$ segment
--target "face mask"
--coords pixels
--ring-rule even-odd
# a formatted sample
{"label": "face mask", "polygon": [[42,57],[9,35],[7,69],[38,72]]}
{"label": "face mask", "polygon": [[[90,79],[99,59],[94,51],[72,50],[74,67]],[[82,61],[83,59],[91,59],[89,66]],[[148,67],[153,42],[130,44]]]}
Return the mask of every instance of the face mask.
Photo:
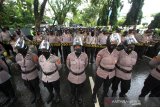
{"label": "face mask", "polygon": [[91,32],[91,36],[93,37],[94,36],[94,32]]}
{"label": "face mask", "polygon": [[111,51],[112,51],[118,46],[116,44],[112,44],[108,46],[108,50]]}
{"label": "face mask", "polygon": [[81,53],[82,49],[80,48],[76,49],[75,48],[76,53]]}
{"label": "face mask", "polygon": [[42,53],[46,58],[47,60],[49,58],[50,54],[50,52],[44,51],[46,52],[42,51]]}
{"label": "face mask", "polygon": [[82,49],[80,48],[76,49],[75,48],[75,53],[77,57],[79,57],[82,51]]}

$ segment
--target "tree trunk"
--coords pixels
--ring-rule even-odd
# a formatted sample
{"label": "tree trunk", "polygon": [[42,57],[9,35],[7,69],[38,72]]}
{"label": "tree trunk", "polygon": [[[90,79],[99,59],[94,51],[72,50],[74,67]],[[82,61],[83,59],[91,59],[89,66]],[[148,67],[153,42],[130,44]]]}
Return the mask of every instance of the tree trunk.
{"label": "tree trunk", "polygon": [[117,23],[117,19],[118,11],[120,4],[120,0],[113,0],[111,8],[112,11],[110,17],[110,24],[111,26],[115,26]]}
{"label": "tree trunk", "polygon": [[47,1],[48,0],[43,0],[42,4],[41,5],[40,9],[38,8],[39,6],[39,1],[38,0],[34,0],[34,9],[35,23],[35,29],[39,29],[40,27],[41,22],[42,22],[45,8]]}
{"label": "tree trunk", "polygon": [[57,19],[58,26],[59,25],[63,25],[64,21],[60,19]]}
{"label": "tree trunk", "polygon": [[35,28],[38,29],[40,28],[41,20],[39,20],[39,17],[35,22]]}
{"label": "tree trunk", "polygon": [[142,10],[141,12],[144,2],[144,0],[133,0],[131,9],[130,10],[127,15],[126,19],[124,23],[124,25],[134,25],[138,24],[138,19],[140,21],[142,17],[141,18],[142,12],[141,14]]}

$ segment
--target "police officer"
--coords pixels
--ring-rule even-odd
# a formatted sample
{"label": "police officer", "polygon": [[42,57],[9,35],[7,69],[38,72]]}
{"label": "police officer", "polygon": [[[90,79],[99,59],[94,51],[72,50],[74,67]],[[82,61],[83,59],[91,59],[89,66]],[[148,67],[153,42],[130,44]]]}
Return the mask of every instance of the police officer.
{"label": "police officer", "polygon": [[59,71],[61,67],[61,63],[60,58],[59,58],[51,53],[50,50],[51,50],[49,42],[45,40],[43,40],[39,48],[41,50],[42,54],[39,58],[39,64],[42,70],[42,80],[44,85],[47,89],[49,92],[49,97],[47,99],[47,103],[50,103],[53,99],[54,98],[53,89],[54,87],[56,94],[56,101],[57,103],[60,102],[61,98],[60,93],[60,78]]}
{"label": "police officer", "polygon": [[67,58],[67,62],[66,63],[68,68],[70,72],[69,71],[68,79],[70,84],[72,97],[71,98],[71,103],[74,104],[76,100],[77,102],[78,100],[78,104],[82,104],[83,102],[83,100],[81,96],[83,87],[85,83],[86,78],[85,69],[87,67],[88,63],[88,58],[86,53],[82,52],[82,44],[83,46],[81,39],[82,38],[75,38],[73,43],[74,51],[75,52],[70,53]]}
{"label": "police officer", "polygon": [[113,33],[110,35],[116,38],[118,42],[118,46],[121,44],[122,40],[122,38],[120,32],[121,31],[118,27],[116,30],[117,31]]}
{"label": "police officer", "polygon": [[3,44],[4,47],[7,52],[8,55],[10,55],[10,50],[11,50],[13,54],[13,49],[11,45],[10,46],[11,36],[10,34],[5,27],[3,29],[2,27],[2,32],[0,34],[0,39]]}
{"label": "police officer", "polygon": [[[99,34],[97,40],[97,44],[103,46],[107,45],[106,44],[106,42],[108,35],[107,34],[107,30],[106,29],[102,29]],[[104,48],[98,47],[100,48],[96,48],[96,56],[100,50]]]}
{"label": "police officer", "polygon": [[[95,35],[94,29],[91,29],[89,34],[86,38],[86,42],[84,42],[88,45],[96,45],[97,43],[97,37]],[[89,60],[90,63],[94,63],[95,49],[95,47],[86,47],[86,52],[88,56]]]}
{"label": "police officer", "polygon": [[[51,29],[48,33],[46,40],[51,44],[55,42],[55,37],[53,29],[52,31]],[[55,50],[57,49],[52,46],[50,46],[51,52],[51,54],[56,54],[54,55],[58,56],[56,53],[57,50]]]}
{"label": "police officer", "polygon": [[141,94],[139,96],[140,100],[142,97],[142,99],[150,92],[159,86],[160,86],[160,55],[158,55],[152,59],[149,63],[150,66],[152,70],[151,71],[149,75],[144,82],[144,85],[141,91]]}
{"label": "police officer", "polygon": [[141,33],[140,35],[140,30],[138,29],[134,31],[134,35],[137,41],[140,42],[141,42],[143,38],[142,35]]}
{"label": "police officer", "polygon": [[[58,36],[56,36],[55,31],[51,30],[50,29],[50,33],[48,37],[47,38],[50,44],[53,43],[60,43],[60,40]],[[57,57],[58,55],[58,47],[56,46],[51,46],[51,53],[56,55]]]}
{"label": "police officer", "polygon": [[126,97],[126,94],[130,88],[131,82],[132,71],[133,67],[136,63],[137,59],[137,54],[134,50],[134,44],[137,42],[131,37],[127,37],[129,38],[125,38],[125,40],[123,44],[124,45],[124,49],[120,51],[119,56],[118,63],[117,61],[116,67],[116,71],[114,80],[112,86],[113,94],[112,92],[112,97],[115,97],[116,95],[116,91],[117,93],[119,83],[121,82],[121,91],[119,95],[119,97]]}
{"label": "police officer", "polygon": [[30,41],[23,32],[20,28],[19,25],[14,33],[15,37],[16,35],[16,40],[20,38],[21,37],[22,37],[26,40]]}
{"label": "police officer", "polygon": [[17,54],[15,59],[21,70],[21,74],[22,78],[24,81],[25,86],[27,86],[32,93],[33,95],[33,100],[31,102],[32,104],[35,103],[35,102],[40,100],[40,90],[39,86],[38,69],[37,70],[38,62],[38,56],[35,54],[31,52],[30,53],[28,49],[29,47],[25,44],[25,40],[24,42],[23,38],[19,38],[16,42],[15,47],[17,48],[18,52],[18,54]]}
{"label": "police officer", "polygon": [[[146,44],[143,46],[143,50],[140,51],[143,52],[142,55],[145,55],[148,54],[148,51],[151,51],[149,50],[150,48],[149,48],[150,46],[148,45],[153,42],[153,38],[152,38],[152,30],[149,30],[150,29],[146,30],[146,32],[144,33],[142,41],[144,43]],[[153,53],[152,52],[149,52],[149,54],[152,54],[153,55]],[[152,50],[151,50],[152,51]]]}
{"label": "police officer", "polygon": [[[61,36],[59,32],[61,31],[57,30],[55,32],[55,37],[56,43],[60,43],[61,44]],[[56,56],[57,55],[58,57],[58,51],[59,51],[61,58],[62,61],[62,52],[61,45],[60,46],[56,46],[57,50]]]}
{"label": "police officer", "polygon": [[[33,38],[33,42],[34,44],[32,45],[35,45],[37,49],[38,50],[40,44],[43,38],[41,33],[39,28],[38,30],[37,28],[36,34]],[[42,55],[41,54],[41,53],[42,52],[38,51],[38,56]]]}
{"label": "police officer", "polygon": [[107,97],[108,95],[108,91],[111,84],[114,76],[115,76],[115,64],[117,63],[119,56],[119,52],[115,49],[117,46],[118,42],[116,37],[114,36],[109,36],[106,43],[107,47],[99,51],[99,53],[97,55],[96,60],[96,64],[98,68],[97,68],[95,80],[95,85],[93,89],[92,100],[95,104],[96,100],[96,95],[98,91],[98,90],[101,86],[103,83],[103,92],[104,90],[102,99],[103,101],[104,97]]}
{"label": "police officer", "polygon": [[[41,43],[42,39],[42,36],[40,30],[37,30],[36,33],[37,34],[33,37],[33,41],[39,43]],[[36,44],[37,50],[39,48],[39,44]]]}
{"label": "police officer", "polygon": [[[82,28],[80,29],[79,30],[76,35],[77,36],[81,38],[82,42],[82,44],[84,44],[84,40],[85,38],[83,29]],[[85,50],[83,45],[82,48],[82,52],[86,51]]]}
{"label": "police officer", "polygon": [[12,46],[13,50],[13,55],[16,56],[17,50],[15,47],[16,40],[16,36],[14,34],[11,39],[10,44]]}
{"label": "police officer", "polygon": [[[61,43],[65,43],[63,44],[67,43],[66,44],[72,43],[73,39],[72,41],[72,37],[69,31],[70,30],[66,30],[61,37]],[[67,57],[70,52],[71,54],[71,46],[66,46],[68,45],[62,47],[63,51],[63,56],[64,60],[63,58],[65,64]]]}
{"label": "police officer", "polygon": [[3,106],[7,103],[10,102],[11,104],[15,101],[16,97],[15,99],[15,93],[13,87],[11,83],[11,79],[10,81],[11,77],[9,73],[9,70],[7,66],[4,61],[0,58],[0,91],[2,91],[5,95],[7,98],[2,104],[0,104],[2,106]]}

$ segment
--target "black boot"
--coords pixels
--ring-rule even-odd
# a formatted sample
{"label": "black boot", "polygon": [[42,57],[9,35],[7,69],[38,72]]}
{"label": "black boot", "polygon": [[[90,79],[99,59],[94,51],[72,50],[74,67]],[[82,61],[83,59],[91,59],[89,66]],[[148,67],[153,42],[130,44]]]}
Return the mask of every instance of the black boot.
{"label": "black boot", "polygon": [[9,104],[7,103],[11,101],[10,100],[12,99],[9,98],[5,99],[1,104],[0,102],[0,106],[2,106],[2,107],[6,105],[7,104]]}
{"label": "black boot", "polygon": [[78,99],[78,103],[79,105],[83,104],[83,99],[80,95]]}
{"label": "black boot", "polygon": [[76,98],[77,97],[73,96],[71,98],[71,104],[75,104],[76,100]]}
{"label": "black boot", "polygon": [[142,107],[145,103],[145,97],[141,97],[139,96],[138,100],[140,101]]}
{"label": "black boot", "polygon": [[49,94],[49,95],[46,101],[48,105],[53,99],[54,95],[54,94]]}
{"label": "black boot", "polygon": [[112,93],[112,97],[116,97],[117,95],[117,94],[114,90]]}
{"label": "black boot", "polygon": [[41,96],[37,96],[36,99],[36,103],[43,103],[42,97]]}
{"label": "black boot", "polygon": [[36,101],[36,96],[34,95],[31,101],[31,104],[34,104]]}
{"label": "black boot", "polygon": [[36,99],[35,107],[44,107],[44,103],[42,99],[42,97]]}
{"label": "black boot", "polygon": [[92,97],[92,102],[95,103],[97,102],[96,98],[96,94],[93,94]]}
{"label": "black boot", "polygon": [[16,96],[15,98],[14,96],[12,99],[11,97],[10,104],[11,104],[15,103],[17,100]]}
{"label": "black boot", "polygon": [[108,97],[108,95],[103,93],[100,101],[100,104],[104,104],[104,101],[105,97]]}
{"label": "black boot", "polygon": [[57,95],[56,96],[55,102],[57,103],[60,103],[62,99],[61,98],[60,94],[59,94]]}
{"label": "black boot", "polygon": [[126,98],[128,96],[125,94],[121,93],[120,92],[119,97],[123,97]]}

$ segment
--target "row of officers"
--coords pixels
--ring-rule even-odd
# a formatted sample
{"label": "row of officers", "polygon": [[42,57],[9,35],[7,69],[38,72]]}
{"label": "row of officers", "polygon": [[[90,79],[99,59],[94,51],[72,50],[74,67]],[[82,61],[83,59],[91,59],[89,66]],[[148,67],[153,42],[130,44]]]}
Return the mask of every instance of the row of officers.
{"label": "row of officers", "polygon": [[[57,57],[59,52],[60,53],[61,59],[65,64],[65,62],[69,53],[71,53],[71,45],[73,42],[75,35],[80,37],[84,46],[82,46],[82,51],[87,53],[89,60],[87,60],[91,63],[93,63],[96,58],[96,56],[99,51],[100,50],[104,48],[105,47],[99,47],[97,48],[92,46],[97,46],[95,45],[101,46],[105,46],[106,42],[107,39],[109,35],[119,35],[117,39],[119,39],[119,43],[118,43],[119,45],[121,40],[122,42],[126,36],[133,36],[136,40],[137,42],[142,43],[147,43],[154,42],[153,36],[153,32],[150,30],[146,30],[144,34],[142,36],[139,32],[139,30],[135,30],[131,29],[128,31],[124,31],[124,33],[122,35],[120,29],[118,29],[114,32],[108,32],[107,29],[97,30],[91,29],[87,31],[80,29],[75,33],[76,32],[70,32],[69,28],[63,31],[65,32],[61,33],[57,32],[59,31],[55,31],[51,30],[45,33],[40,32],[38,29],[34,37],[33,35],[33,40],[28,39],[20,29],[21,28],[17,28],[13,35],[12,35],[8,29],[4,28],[0,34],[0,41],[3,45],[6,50],[8,55],[9,55],[16,52],[16,49],[14,45],[16,41],[19,37],[23,37],[25,40],[29,41],[33,41],[37,43],[38,44],[34,44],[38,51],[39,44],[40,44],[43,39],[48,40],[50,44],[59,44],[63,43],[67,45],[60,46],[62,45],[56,46],[51,46],[51,53],[56,55]],[[142,55],[145,54],[146,50],[145,47],[144,47],[137,50],[136,48],[136,52],[138,53],[138,57],[142,59]]]}
{"label": "row of officers", "polygon": [[[132,36],[125,37],[121,45],[121,49],[117,49],[118,44],[120,42],[117,35],[109,35],[105,43],[106,43],[106,47],[98,52],[96,59],[96,63],[97,69],[95,79],[95,83],[91,99],[94,104],[96,101],[96,94],[103,83],[103,91],[102,102],[105,97],[108,97],[108,91],[111,84],[112,84],[112,91],[113,89],[112,98],[117,96],[118,85],[121,84],[121,90],[118,97],[127,97],[126,94],[130,89],[133,66],[136,64],[137,58],[137,54],[134,50],[136,39]],[[42,76],[41,79],[44,85],[48,89],[49,95],[45,102],[49,103],[52,102],[54,97],[57,104],[61,101],[60,86],[60,78],[59,71],[61,68],[61,60],[58,56],[51,53],[51,49],[50,44],[47,40],[43,40],[40,45],[38,49],[42,52],[39,56],[29,50],[29,46],[25,42],[23,38],[20,38],[16,40],[15,46],[18,51],[15,58],[17,66],[17,70],[20,69],[22,78],[24,83],[27,87],[34,95],[33,99],[30,103],[35,103],[41,99],[39,83],[39,79],[38,72],[42,72]],[[67,71],[69,72],[68,76],[68,80],[70,84],[71,92],[71,103],[73,104],[77,102],[81,105],[83,103],[82,90],[84,86],[87,77],[85,71],[88,64],[88,55],[82,51],[83,45],[82,39],[78,36],[76,36],[73,41],[73,45],[74,51],[68,54],[66,59]],[[146,95],[150,93],[150,97],[160,97],[160,55],[158,55],[152,59],[149,64],[152,69],[149,75],[145,81],[144,86],[139,97],[142,98],[146,96]],[[16,98],[12,86],[10,78],[11,78],[8,72],[8,68],[5,63],[1,58],[0,61],[0,89],[8,98],[7,102],[14,102]],[[53,94],[53,88],[56,91]]]}

